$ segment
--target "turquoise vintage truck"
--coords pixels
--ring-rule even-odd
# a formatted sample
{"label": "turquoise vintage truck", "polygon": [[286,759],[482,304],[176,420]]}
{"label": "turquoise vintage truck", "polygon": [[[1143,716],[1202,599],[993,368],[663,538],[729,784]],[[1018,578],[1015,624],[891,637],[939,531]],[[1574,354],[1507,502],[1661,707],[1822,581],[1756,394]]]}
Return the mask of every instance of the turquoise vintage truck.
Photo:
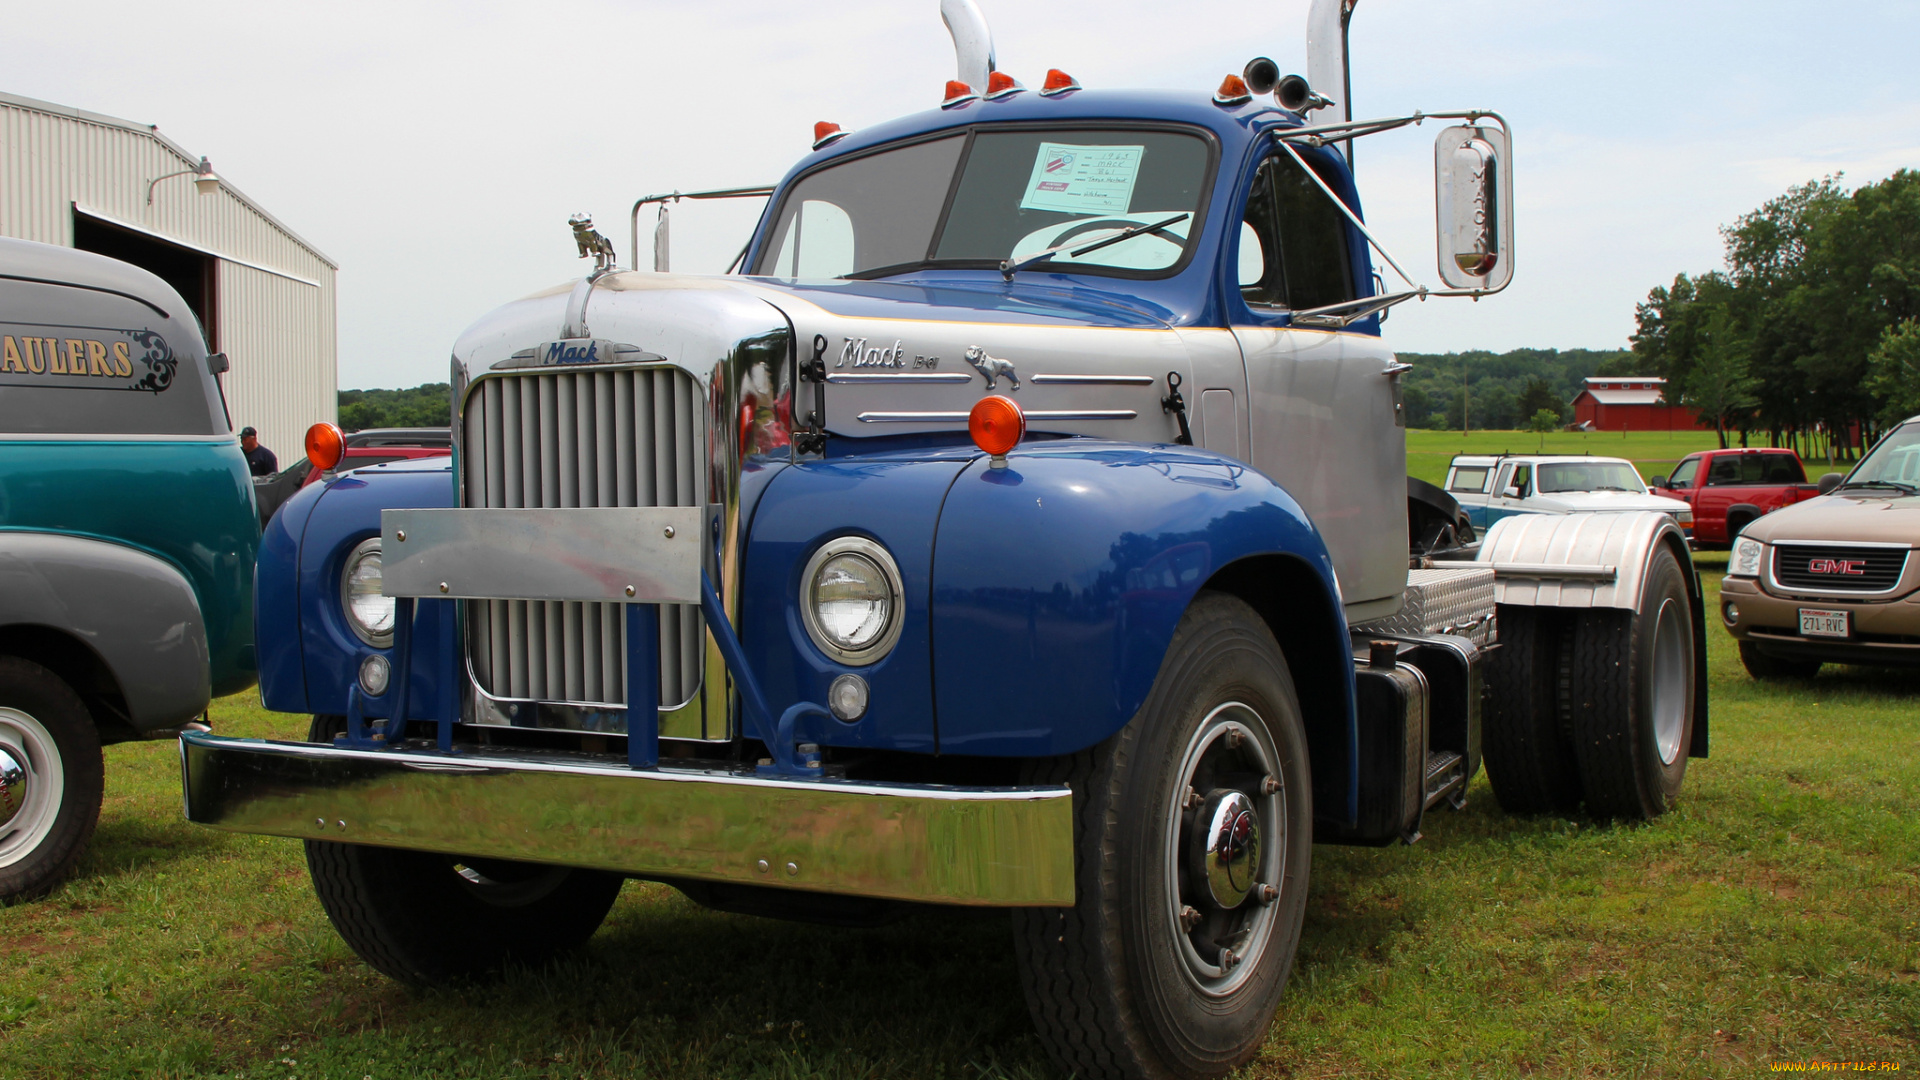
{"label": "turquoise vintage truck", "polygon": [[58,246],[0,238],[0,900],[44,893],[69,872],[94,830],[104,789],[102,744],[173,736],[202,717],[212,696],[235,693],[256,683],[251,586],[259,532],[247,466],[231,426],[217,377],[226,357],[208,353],[199,322],[179,295],[158,277],[123,262]]}

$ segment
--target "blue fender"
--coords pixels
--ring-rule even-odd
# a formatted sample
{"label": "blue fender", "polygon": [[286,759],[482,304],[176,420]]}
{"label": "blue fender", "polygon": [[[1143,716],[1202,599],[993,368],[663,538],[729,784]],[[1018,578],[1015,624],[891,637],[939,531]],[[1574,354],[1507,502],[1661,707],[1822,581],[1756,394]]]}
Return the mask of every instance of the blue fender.
{"label": "blue fender", "polygon": [[[1200,588],[1231,588],[1267,615],[1290,658],[1306,712],[1319,789],[1338,818],[1352,800],[1355,738],[1351,652],[1329,557],[1317,531],[1297,503],[1270,479],[1240,462],[1199,449],[1072,439],[1024,445],[998,470],[972,448],[867,454],[793,465],[770,482],[751,522],[740,608],[743,648],[774,710],[799,701],[825,702],[829,683],[841,673],[858,673],[870,683],[870,710],[853,724],[802,716],[796,737],[825,745],[999,757],[1033,757],[1069,753],[1107,739],[1140,711],[1178,622]],[[813,646],[798,612],[805,563],[823,542],[852,533],[887,547],[898,565],[906,595],[902,637],[883,661],[861,667],[842,665]]]}
{"label": "blue fender", "polygon": [[[349,628],[341,603],[340,578],[347,557],[362,540],[379,535],[380,510],[391,508],[435,508],[455,505],[449,458],[430,458],[371,467],[302,490],[277,511],[267,531],[256,572],[256,633],[261,661],[262,704],[275,711],[344,714],[363,657],[378,652],[395,662],[395,650],[369,647]],[[432,719],[457,705],[458,656],[453,601],[428,600],[416,604],[408,711],[413,719]]]}
{"label": "blue fender", "polygon": [[[1311,626],[1319,657],[1344,666],[1343,690],[1352,683],[1351,656],[1331,563],[1322,539],[1300,506],[1271,479],[1237,460],[1194,448],[1064,440],[1028,446],[997,470],[978,459],[954,482],[943,509],[935,558],[932,627],[938,732],[942,752],[999,756],[1056,755],[1089,747],[1118,731],[1137,713],[1149,693],[1175,629],[1197,592],[1249,560],[1276,557],[1303,571],[1315,594],[1291,597],[1297,619]],[[1354,725],[1350,691],[1338,711],[1350,743]]]}

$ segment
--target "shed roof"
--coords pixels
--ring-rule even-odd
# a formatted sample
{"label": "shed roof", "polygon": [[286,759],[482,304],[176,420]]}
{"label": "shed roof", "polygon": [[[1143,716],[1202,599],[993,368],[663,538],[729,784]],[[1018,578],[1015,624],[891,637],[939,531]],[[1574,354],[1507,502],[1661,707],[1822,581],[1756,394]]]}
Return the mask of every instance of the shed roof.
{"label": "shed roof", "polygon": [[[106,115],[0,91],[0,104],[44,113],[88,124],[119,129],[153,140],[178,157],[190,168],[198,163],[199,158],[160,132],[156,125],[144,125]],[[337,263],[238,189],[223,173],[220,178],[222,188],[267,223],[331,268],[338,270]]]}

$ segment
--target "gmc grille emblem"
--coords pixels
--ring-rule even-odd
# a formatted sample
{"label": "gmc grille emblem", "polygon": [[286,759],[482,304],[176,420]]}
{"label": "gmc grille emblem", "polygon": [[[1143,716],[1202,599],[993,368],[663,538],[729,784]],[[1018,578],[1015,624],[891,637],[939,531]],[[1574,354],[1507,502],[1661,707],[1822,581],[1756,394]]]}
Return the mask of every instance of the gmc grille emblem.
{"label": "gmc grille emblem", "polygon": [[1834,574],[1858,576],[1865,575],[1866,560],[1840,560],[1825,558],[1814,558],[1808,562],[1808,571],[1813,574]]}

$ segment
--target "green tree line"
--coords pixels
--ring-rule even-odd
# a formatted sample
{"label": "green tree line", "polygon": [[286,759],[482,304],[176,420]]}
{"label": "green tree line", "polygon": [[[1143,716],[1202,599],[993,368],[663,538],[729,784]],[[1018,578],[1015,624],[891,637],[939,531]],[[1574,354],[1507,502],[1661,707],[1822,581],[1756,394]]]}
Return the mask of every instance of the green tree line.
{"label": "green tree line", "polygon": [[446,427],[450,421],[450,385],[446,383],[431,383],[407,389],[342,390],[338,392],[339,427],[349,432],[375,428],[404,427]]}
{"label": "green tree line", "polygon": [[1836,176],[1795,187],[1723,228],[1725,268],[1675,278],[1671,285],[1654,288],[1636,310],[1637,329],[1632,338],[1634,373],[1665,376],[1670,397],[1699,409],[1704,423],[1717,429],[1723,446],[1735,432],[1742,441],[1763,432],[1772,445],[1793,445],[1807,456],[1820,444],[1847,458],[1892,423],[1920,412],[1920,172],[1902,169],[1881,182],[1846,191]]}
{"label": "green tree line", "polygon": [[1628,350],[1592,350],[1520,349],[1496,354],[1482,349],[1443,354],[1399,353],[1399,359],[1414,366],[1404,377],[1406,414],[1410,428],[1516,430],[1530,427],[1540,412],[1549,412],[1556,426],[1572,421],[1572,402],[1589,376],[1632,373],[1636,357]]}

